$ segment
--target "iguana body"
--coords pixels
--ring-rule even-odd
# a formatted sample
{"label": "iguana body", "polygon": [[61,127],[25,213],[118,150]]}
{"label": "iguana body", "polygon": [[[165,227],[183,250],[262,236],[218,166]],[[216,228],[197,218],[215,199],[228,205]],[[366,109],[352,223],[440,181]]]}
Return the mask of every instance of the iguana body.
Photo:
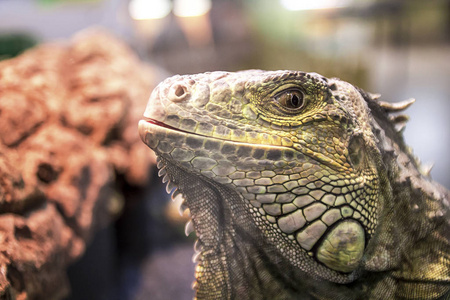
{"label": "iguana body", "polygon": [[450,299],[450,259],[449,192],[424,174],[396,127],[403,117],[392,117],[389,113],[405,109],[410,103],[388,104],[344,81],[326,78],[314,73],[283,71],[271,72],[252,70],[234,73],[217,72],[169,78],[160,84],[153,93],[139,127],[142,139],[159,157],[160,173],[168,183],[168,192],[176,188],[175,194],[181,193],[192,217],[187,229],[194,228],[197,236],[196,298],[202,299]]}

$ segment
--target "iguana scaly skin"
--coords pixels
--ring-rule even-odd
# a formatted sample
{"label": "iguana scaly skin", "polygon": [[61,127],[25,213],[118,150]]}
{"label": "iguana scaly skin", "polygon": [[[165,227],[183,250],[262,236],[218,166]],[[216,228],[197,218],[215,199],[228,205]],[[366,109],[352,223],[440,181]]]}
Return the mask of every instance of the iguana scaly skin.
{"label": "iguana scaly skin", "polygon": [[196,298],[201,299],[450,299],[450,259],[449,192],[431,180],[404,142],[398,126],[406,117],[392,114],[406,108],[413,101],[391,104],[377,100],[378,96],[367,93],[340,79],[328,79],[315,73],[249,70],[235,73],[219,72],[173,77],[162,82],[152,94],[139,128],[142,139],[159,157],[158,166],[170,191],[176,188],[174,195],[181,193],[192,217],[186,231],[194,228],[197,235]]}

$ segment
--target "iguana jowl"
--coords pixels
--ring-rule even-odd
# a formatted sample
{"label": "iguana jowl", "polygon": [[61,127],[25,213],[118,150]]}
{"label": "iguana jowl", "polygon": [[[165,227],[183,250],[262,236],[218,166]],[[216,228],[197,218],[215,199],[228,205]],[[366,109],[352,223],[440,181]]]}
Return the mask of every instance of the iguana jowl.
{"label": "iguana jowl", "polygon": [[158,167],[168,185],[167,190],[183,196],[183,205],[189,208],[193,220],[186,226],[189,232],[193,225],[197,236],[196,298],[204,299],[450,299],[450,259],[449,192],[431,180],[404,142],[398,126],[406,118],[395,114],[410,105],[412,101],[390,104],[339,79],[328,79],[318,74],[293,71],[269,71],[251,70],[233,73],[218,72],[172,77],[161,83],[153,92],[139,127],[142,139],[159,157]]}

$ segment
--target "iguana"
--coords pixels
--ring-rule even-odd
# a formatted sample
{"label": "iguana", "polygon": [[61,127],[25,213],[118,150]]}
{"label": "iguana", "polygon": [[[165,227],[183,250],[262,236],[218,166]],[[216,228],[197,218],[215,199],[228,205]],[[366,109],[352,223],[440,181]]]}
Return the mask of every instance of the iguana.
{"label": "iguana", "polygon": [[175,198],[180,192],[184,200],[181,207],[189,209],[192,219],[186,226],[187,233],[195,230],[198,239],[195,245],[196,279],[194,285],[197,299],[450,299],[450,243],[449,192],[432,180],[403,140],[401,128],[406,119],[400,112],[412,104],[413,100],[391,104],[348,83],[335,78],[328,79],[318,74],[295,71],[271,71],[249,70],[234,73],[217,72],[171,77],[162,82],[152,93],[139,128],[142,139],[158,156],[159,173]]}

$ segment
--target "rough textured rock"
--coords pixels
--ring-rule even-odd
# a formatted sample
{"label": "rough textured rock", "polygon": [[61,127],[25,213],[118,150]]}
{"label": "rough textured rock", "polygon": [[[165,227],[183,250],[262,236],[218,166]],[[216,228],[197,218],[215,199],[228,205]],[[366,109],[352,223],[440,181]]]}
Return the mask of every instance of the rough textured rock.
{"label": "rough textured rock", "polygon": [[114,181],[117,176],[124,178],[128,185],[139,187],[148,182],[150,166],[155,162],[138,136],[137,123],[154,84],[160,81],[157,71],[143,66],[127,47],[105,32],[89,31],[78,35],[69,43],[44,45],[29,51],[18,57],[0,63],[0,299],[38,299],[45,295],[45,299],[59,299],[68,293],[68,287],[65,272],[67,265],[82,254],[86,244],[95,231],[108,223],[121,211],[121,186]]}

